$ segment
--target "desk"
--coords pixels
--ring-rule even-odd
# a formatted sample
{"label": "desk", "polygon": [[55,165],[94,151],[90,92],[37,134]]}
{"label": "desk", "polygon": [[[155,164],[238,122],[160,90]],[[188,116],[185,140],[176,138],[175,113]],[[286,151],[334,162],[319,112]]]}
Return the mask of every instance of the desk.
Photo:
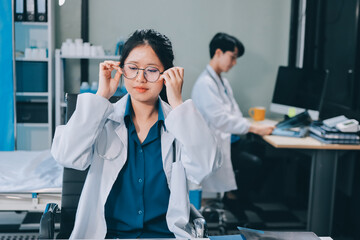
{"label": "desk", "polygon": [[269,135],[271,136],[264,136],[263,139],[275,148],[292,149],[299,149],[303,152],[311,156],[311,170],[310,189],[308,207],[307,230],[315,232],[319,236],[330,236],[332,232],[332,226],[335,196],[336,178],[337,166],[338,158],[342,151],[347,150],[360,150],[360,145],[324,144],[310,137],[302,138],[295,138]]}

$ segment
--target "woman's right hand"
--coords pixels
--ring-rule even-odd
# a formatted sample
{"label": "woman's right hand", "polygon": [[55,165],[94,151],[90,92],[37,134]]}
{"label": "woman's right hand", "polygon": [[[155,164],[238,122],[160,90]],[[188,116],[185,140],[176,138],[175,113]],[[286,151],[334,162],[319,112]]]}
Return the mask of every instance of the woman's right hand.
{"label": "woman's right hand", "polygon": [[[122,74],[122,70],[119,66],[120,62],[114,61],[105,61],[99,64],[99,86],[96,94],[108,99],[112,96],[113,96],[116,91],[119,84],[120,78]],[[116,73],[113,79],[111,76],[113,70],[116,70]]]}

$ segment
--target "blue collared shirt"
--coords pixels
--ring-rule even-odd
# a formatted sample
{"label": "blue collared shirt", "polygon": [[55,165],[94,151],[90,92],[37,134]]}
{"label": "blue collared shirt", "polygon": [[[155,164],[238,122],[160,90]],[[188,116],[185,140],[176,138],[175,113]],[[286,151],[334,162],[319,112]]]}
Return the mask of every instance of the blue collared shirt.
{"label": "blue collared shirt", "polygon": [[165,128],[163,111],[158,100],[158,120],[150,129],[147,136],[144,141],[140,143],[132,118],[132,108],[130,95],[126,107],[124,119],[128,132],[128,158],[126,163],[120,172],[112,188],[105,205],[105,215],[108,232],[106,238],[174,238],[174,234],[168,230],[166,219],[166,215],[169,201],[170,193],[163,167],[161,149],[161,127]]}

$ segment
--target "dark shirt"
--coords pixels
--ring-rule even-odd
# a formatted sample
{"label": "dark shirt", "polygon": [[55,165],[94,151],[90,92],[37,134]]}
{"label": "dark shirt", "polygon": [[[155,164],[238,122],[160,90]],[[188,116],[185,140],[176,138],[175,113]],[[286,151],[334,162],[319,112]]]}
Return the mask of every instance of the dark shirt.
{"label": "dark shirt", "polygon": [[141,145],[132,119],[132,108],[130,95],[126,107],[124,119],[128,132],[128,154],[127,161],[117,178],[108,197],[105,207],[105,217],[107,225],[107,234],[106,238],[174,238],[174,234],[168,230],[166,220],[166,216],[169,200],[170,193],[163,167],[161,149],[161,127],[165,128],[164,121],[164,117],[160,102],[158,102],[158,120],[150,129],[147,136]]}

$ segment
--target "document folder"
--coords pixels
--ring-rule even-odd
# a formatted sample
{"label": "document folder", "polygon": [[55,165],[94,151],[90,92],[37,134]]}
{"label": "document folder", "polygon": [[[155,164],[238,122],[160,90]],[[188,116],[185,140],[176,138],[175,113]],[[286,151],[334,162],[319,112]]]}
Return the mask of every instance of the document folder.
{"label": "document folder", "polygon": [[15,21],[24,21],[24,0],[16,0],[15,3]]}
{"label": "document folder", "polygon": [[26,20],[29,21],[35,21],[35,3],[34,1],[36,0],[26,0],[26,5],[25,3],[26,11]]}
{"label": "document folder", "polygon": [[36,14],[36,21],[41,22],[46,22],[47,20],[47,0],[36,0],[36,8],[35,6]]}

